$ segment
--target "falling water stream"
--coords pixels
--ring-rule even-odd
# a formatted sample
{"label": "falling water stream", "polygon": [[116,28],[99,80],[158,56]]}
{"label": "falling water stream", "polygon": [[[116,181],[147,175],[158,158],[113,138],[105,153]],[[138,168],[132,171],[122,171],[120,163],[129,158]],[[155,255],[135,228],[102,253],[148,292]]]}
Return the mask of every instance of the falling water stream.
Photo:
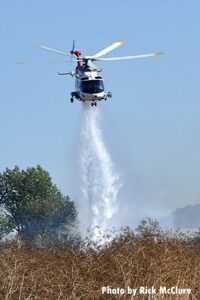
{"label": "falling water stream", "polygon": [[120,180],[118,172],[116,171],[111,158],[105,145],[102,133],[101,124],[101,116],[99,107],[93,107],[89,104],[83,102],[83,111],[81,129],[81,171],[82,189],[84,197],[88,204],[89,212],[89,226],[92,231],[93,229],[93,240],[98,240],[100,232],[104,232],[109,229],[110,223],[113,217],[117,212],[117,198],[120,187]]}

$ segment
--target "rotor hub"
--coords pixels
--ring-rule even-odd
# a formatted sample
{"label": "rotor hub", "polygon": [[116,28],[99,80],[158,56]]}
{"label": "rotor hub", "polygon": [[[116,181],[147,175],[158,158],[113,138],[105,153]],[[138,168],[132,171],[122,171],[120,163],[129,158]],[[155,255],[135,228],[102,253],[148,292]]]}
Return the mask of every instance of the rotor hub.
{"label": "rotor hub", "polygon": [[82,56],[81,55],[81,51],[79,50],[75,50],[73,53],[78,57]]}

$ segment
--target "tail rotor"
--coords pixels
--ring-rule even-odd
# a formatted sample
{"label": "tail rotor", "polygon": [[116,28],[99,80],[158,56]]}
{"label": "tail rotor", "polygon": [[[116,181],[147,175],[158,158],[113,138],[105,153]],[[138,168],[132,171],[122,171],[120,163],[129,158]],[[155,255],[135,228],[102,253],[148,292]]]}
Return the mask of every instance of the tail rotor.
{"label": "tail rotor", "polygon": [[70,53],[73,57],[74,54],[75,46],[75,40],[73,40],[72,49],[70,52]]}

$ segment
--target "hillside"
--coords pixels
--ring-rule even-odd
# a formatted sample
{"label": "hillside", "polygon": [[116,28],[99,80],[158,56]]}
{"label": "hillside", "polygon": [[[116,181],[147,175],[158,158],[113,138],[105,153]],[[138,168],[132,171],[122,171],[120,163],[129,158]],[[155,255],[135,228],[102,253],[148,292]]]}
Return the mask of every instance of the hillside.
{"label": "hillside", "polygon": [[175,226],[178,227],[200,227],[200,204],[195,204],[197,205],[189,205],[185,207],[181,208],[179,208],[172,214]]}
{"label": "hillside", "polygon": [[188,205],[184,207],[180,208],[178,208],[170,215],[166,218],[162,218],[160,221],[160,223],[163,227],[176,228],[200,228],[200,204],[197,204],[193,205]]}

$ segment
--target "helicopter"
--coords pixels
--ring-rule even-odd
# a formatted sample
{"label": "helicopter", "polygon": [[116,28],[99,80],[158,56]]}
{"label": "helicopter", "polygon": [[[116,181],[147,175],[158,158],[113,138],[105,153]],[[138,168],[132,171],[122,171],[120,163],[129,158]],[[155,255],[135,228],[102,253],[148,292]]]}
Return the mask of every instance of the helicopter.
{"label": "helicopter", "polygon": [[[39,48],[62,55],[72,58],[62,62],[76,62],[77,64],[75,71],[65,72],[66,73],[56,72],[61,76],[65,75],[69,75],[75,78],[75,91],[71,92],[70,102],[73,103],[75,99],[84,102],[88,101],[91,102],[91,106],[97,106],[98,101],[106,100],[112,97],[112,93],[105,90],[103,79],[100,74],[103,69],[98,67],[93,63],[96,61],[104,62],[107,61],[113,61],[143,58],[162,55],[164,52],[156,52],[145,54],[124,56],[118,57],[101,57],[118,47],[125,42],[122,40],[118,40],[97,53],[93,55],[86,56],[82,56],[81,51],[75,48],[75,41],[73,40],[72,48],[69,55],[63,51],[58,50],[44,46],[40,45]],[[43,63],[41,62],[18,62],[22,64],[27,63]]]}

